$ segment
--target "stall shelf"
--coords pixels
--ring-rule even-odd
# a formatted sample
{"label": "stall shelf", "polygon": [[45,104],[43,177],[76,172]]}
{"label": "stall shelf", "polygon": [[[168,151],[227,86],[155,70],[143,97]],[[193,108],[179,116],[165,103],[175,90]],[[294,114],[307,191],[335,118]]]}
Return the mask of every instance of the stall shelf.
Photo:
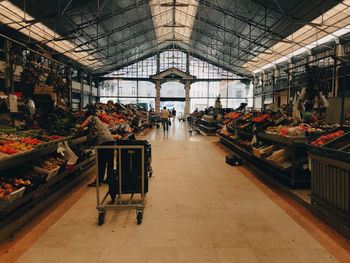
{"label": "stall shelf", "polygon": [[[237,140],[231,139],[228,136],[218,133],[219,141],[249,161],[253,162],[257,166],[270,172],[269,174],[277,179],[282,179],[281,181],[287,182],[292,187],[307,187],[310,183],[310,177],[308,167],[307,153],[305,143],[308,139],[304,138],[290,138],[277,135],[259,132],[256,134],[257,140],[262,140],[271,144],[283,146],[290,150],[291,154],[291,159],[281,163],[277,163],[261,158],[254,156],[251,149],[238,144]],[[248,132],[236,129],[234,134],[238,134],[238,137],[251,138],[255,135]]]}
{"label": "stall shelf", "polygon": [[192,120],[193,125],[195,129],[200,131],[207,135],[215,135],[218,127],[217,124],[219,123],[216,121],[209,121],[197,118],[197,119]]}
{"label": "stall shelf", "polygon": [[[59,142],[60,141],[57,141],[50,145],[40,148],[36,148],[32,150],[13,157],[11,156],[7,156],[9,157],[0,160],[0,171],[3,171],[15,166],[17,166],[29,161],[35,160],[54,152],[57,150],[57,146]],[[78,138],[67,141],[72,145],[79,144],[85,142],[87,138],[88,137],[85,136]]]}
{"label": "stall shelf", "polygon": [[[78,163],[69,169],[63,169],[63,171],[45,182],[28,191],[26,190],[25,194],[12,202],[7,206],[1,208],[0,215],[0,239],[6,238],[7,236],[20,227],[42,210],[51,202],[58,198],[63,193],[64,189],[67,189],[81,180],[80,174],[94,164],[95,156],[90,156],[90,157]],[[32,161],[56,152],[59,140],[56,143],[32,150],[14,157],[9,157],[0,161],[0,172],[14,167],[18,167]],[[81,144],[86,142],[87,137],[83,136],[75,139],[67,140],[70,146]],[[48,200],[52,200],[49,203]]]}

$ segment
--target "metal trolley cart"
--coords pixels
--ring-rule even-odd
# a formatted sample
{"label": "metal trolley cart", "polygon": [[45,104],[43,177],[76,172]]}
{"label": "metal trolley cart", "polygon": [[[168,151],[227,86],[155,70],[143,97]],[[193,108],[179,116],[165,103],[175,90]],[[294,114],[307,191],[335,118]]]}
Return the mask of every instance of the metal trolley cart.
{"label": "metal trolley cart", "polygon": [[[143,217],[143,212],[145,205],[145,195],[148,191],[148,176],[152,173],[151,162],[151,148],[147,141],[139,141],[117,141],[116,146],[96,146],[96,188],[97,198],[98,224],[102,225],[104,222],[106,210],[112,210],[135,209],[136,211],[137,224],[141,224]],[[107,192],[101,200],[100,195],[100,191],[98,175],[98,150],[103,149],[114,149],[113,153],[114,167],[113,171],[107,171],[108,176],[107,177],[109,188]],[[141,194],[141,199],[134,199],[134,194]],[[111,195],[112,202],[108,204],[107,199],[108,195]],[[127,194],[131,196],[127,199],[123,198]]]}

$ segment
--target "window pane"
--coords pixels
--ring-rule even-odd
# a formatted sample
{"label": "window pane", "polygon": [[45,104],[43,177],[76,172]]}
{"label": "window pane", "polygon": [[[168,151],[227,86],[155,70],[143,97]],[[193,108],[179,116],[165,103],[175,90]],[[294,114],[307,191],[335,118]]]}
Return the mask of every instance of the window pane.
{"label": "window pane", "polygon": [[190,93],[190,97],[193,98],[206,98],[208,95],[208,82],[196,82],[192,84],[191,83]]}
{"label": "window pane", "polygon": [[131,97],[135,97],[137,96],[136,92],[136,88],[137,84],[136,81],[128,81],[120,80],[119,83],[119,96],[122,97],[127,96]]}
{"label": "window pane", "polygon": [[176,82],[169,82],[162,84],[160,93],[161,97],[185,97],[185,93],[184,84]]}
{"label": "window pane", "polygon": [[200,110],[205,110],[207,107],[207,99],[191,99],[191,112],[195,111],[197,108],[200,112]]}
{"label": "window pane", "polygon": [[155,97],[156,95],[155,84],[151,82],[145,81],[139,81],[139,97]]}

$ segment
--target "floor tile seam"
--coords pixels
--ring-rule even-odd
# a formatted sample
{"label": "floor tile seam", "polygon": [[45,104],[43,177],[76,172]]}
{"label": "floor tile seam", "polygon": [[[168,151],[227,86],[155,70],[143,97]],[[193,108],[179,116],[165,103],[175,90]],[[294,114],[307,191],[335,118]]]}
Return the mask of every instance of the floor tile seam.
{"label": "floor tile seam", "polygon": [[[286,196],[283,198],[274,191],[264,184],[258,179],[246,168],[242,167],[238,167],[239,170],[271,200],[276,204],[292,219],[299,225],[317,241],[323,247],[336,258],[342,262],[350,262],[350,256],[348,251],[333,238],[329,236],[329,232],[335,232],[334,230],[330,229],[326,231],[313,222],[311,221],[318,221],[320,225],[326,228],[330,228],[308,211],[306,211],[310,214],[306,217],[302,212],[302,208],[298,206],[295,200],[293,200],[289,197]],[[222,149],[213,143],[212,145],[216,150],[223,155],[227,155],[224,149]],[[325,239],[331,240],[332,244]],[[340,249],[340,253],[345,254],[343,255],[338,254]],[[333,234],[338,235],[337,232]]]}
{"label": "floor tile seam", "polygon": [[[281,193],[277,193],[273,190],[269,188],[247,170],[244,167],[241,172],[246,173],[247,177],[262,190],[272,201],[276,204],[292,219],[317,241],[324,248],[336,258],[342,262],[350,262],[350,254],[348,249],[346,248],[350,246],[349,241],[339,235],[336,231],[332,229],[315,216],[312,213],[285,194]],[[344,241],[340,243],[347,243],[345,244],[339,244],[339,238]]]}

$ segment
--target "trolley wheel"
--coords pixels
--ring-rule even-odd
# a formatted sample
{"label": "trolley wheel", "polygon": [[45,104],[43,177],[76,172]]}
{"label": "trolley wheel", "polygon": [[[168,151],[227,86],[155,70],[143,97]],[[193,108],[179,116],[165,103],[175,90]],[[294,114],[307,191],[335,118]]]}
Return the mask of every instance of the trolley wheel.
{"label": "trolley wheel", "polygon": [[142,211],[138,211],[137,214],[136,218],[137,220],[137,224],[141,224],[142,223],[143,215]]}
{"label": "trolley wheel", "polygon": [[100,211],[98,217],[98,225],[103,225],[105,218],[105,211]]}

